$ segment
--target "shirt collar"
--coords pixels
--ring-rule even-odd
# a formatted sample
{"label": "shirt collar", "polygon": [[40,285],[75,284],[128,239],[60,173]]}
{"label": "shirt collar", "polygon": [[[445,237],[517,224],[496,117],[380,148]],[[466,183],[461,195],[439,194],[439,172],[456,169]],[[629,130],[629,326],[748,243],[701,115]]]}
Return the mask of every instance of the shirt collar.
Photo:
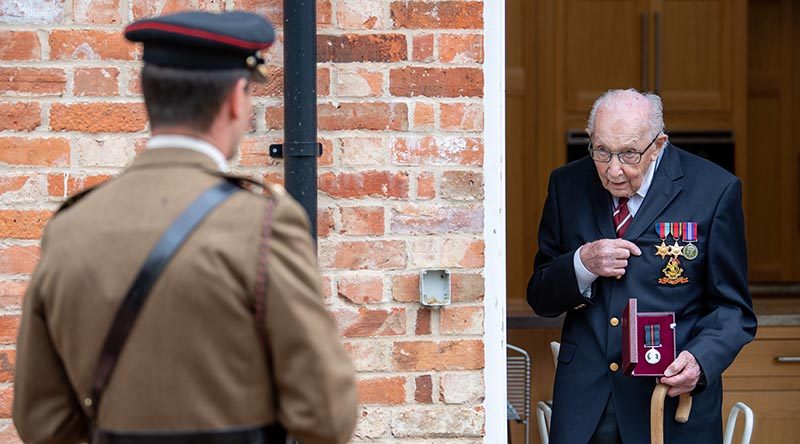
{"label": "shirt collar", "polygon": [[229,171],[227,161],[221,151],[213,145],[203,140],[193,137],[183,135],[165,134],[151,137],[146,144],[146,149],[176,148],[193,150],[204,154],[211,158],[217,165],[220,171],[225,172]]}

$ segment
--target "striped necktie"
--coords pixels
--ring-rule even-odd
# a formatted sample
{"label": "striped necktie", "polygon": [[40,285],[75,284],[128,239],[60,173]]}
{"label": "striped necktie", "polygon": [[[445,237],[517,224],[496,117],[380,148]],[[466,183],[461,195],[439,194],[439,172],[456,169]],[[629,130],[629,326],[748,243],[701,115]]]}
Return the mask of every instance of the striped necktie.
{"label": "striped necktie", "polygon": [[627,203],[629,199],[626,197],[620,197],[619,202],[613,213],[613,220],[618,239],[622,238],[632,222],[633,217],[628,208]]}

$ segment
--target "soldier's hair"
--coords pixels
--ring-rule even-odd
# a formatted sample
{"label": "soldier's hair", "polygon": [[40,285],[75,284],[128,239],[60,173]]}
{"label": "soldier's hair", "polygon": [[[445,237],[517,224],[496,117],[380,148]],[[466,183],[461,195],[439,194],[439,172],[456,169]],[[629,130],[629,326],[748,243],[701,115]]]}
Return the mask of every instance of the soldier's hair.
{"label": "soldier's hair", "polygon": [[608,90],[595,101],[591,110],[587,124],[586,132],[591,135],[594,131],[594,123],[597,110],[604,107],[615,111],[630,107],[624,99],[643,97],[649,102],[649,111],[648,115],[642,117],[648,121],[649,134],[649,138],[653,138],[658,134],[665,130],[663,118],[663,107],[661,99],[658,95],[650,93],[642,93],[632,88],[630,89],[624,89]]}
{"label": "soldier's hair", "polygon": [[201,132],[208,131],[222,104],[240,78],[250,79],[250,73],[246,70],[187,70],[164,67],[145,63],[141,73],[141,85],[152,130],[162,126],[184,125]]}

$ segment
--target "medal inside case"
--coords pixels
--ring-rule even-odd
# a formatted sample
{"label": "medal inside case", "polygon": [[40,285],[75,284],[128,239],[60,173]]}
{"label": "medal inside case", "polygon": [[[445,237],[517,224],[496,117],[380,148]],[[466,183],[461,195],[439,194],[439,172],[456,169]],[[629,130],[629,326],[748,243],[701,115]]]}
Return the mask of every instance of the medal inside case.
{"label": "medal inside case", "polygon": [[675,314],[671,312],[638,312],[637,305],[637,300],[632,298],[624,309],[622,319],[623,333],[622,343],[623,349],[622,358],[624,374],[635,376],[663,376],[666,369],[674,360],[676,356]]}

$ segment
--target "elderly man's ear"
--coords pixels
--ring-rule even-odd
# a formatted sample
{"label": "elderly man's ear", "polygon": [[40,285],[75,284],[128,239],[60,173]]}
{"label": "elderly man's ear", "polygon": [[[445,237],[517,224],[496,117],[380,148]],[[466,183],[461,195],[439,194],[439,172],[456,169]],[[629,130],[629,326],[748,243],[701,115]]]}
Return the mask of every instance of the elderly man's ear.
{"label": "elderly man's ear", "polygon": [[654,162],[661,151],[665,146],[668,140],[668,136],[663,133],[656,139],[655,145],[655,149],[652,154],[652,159]]}

